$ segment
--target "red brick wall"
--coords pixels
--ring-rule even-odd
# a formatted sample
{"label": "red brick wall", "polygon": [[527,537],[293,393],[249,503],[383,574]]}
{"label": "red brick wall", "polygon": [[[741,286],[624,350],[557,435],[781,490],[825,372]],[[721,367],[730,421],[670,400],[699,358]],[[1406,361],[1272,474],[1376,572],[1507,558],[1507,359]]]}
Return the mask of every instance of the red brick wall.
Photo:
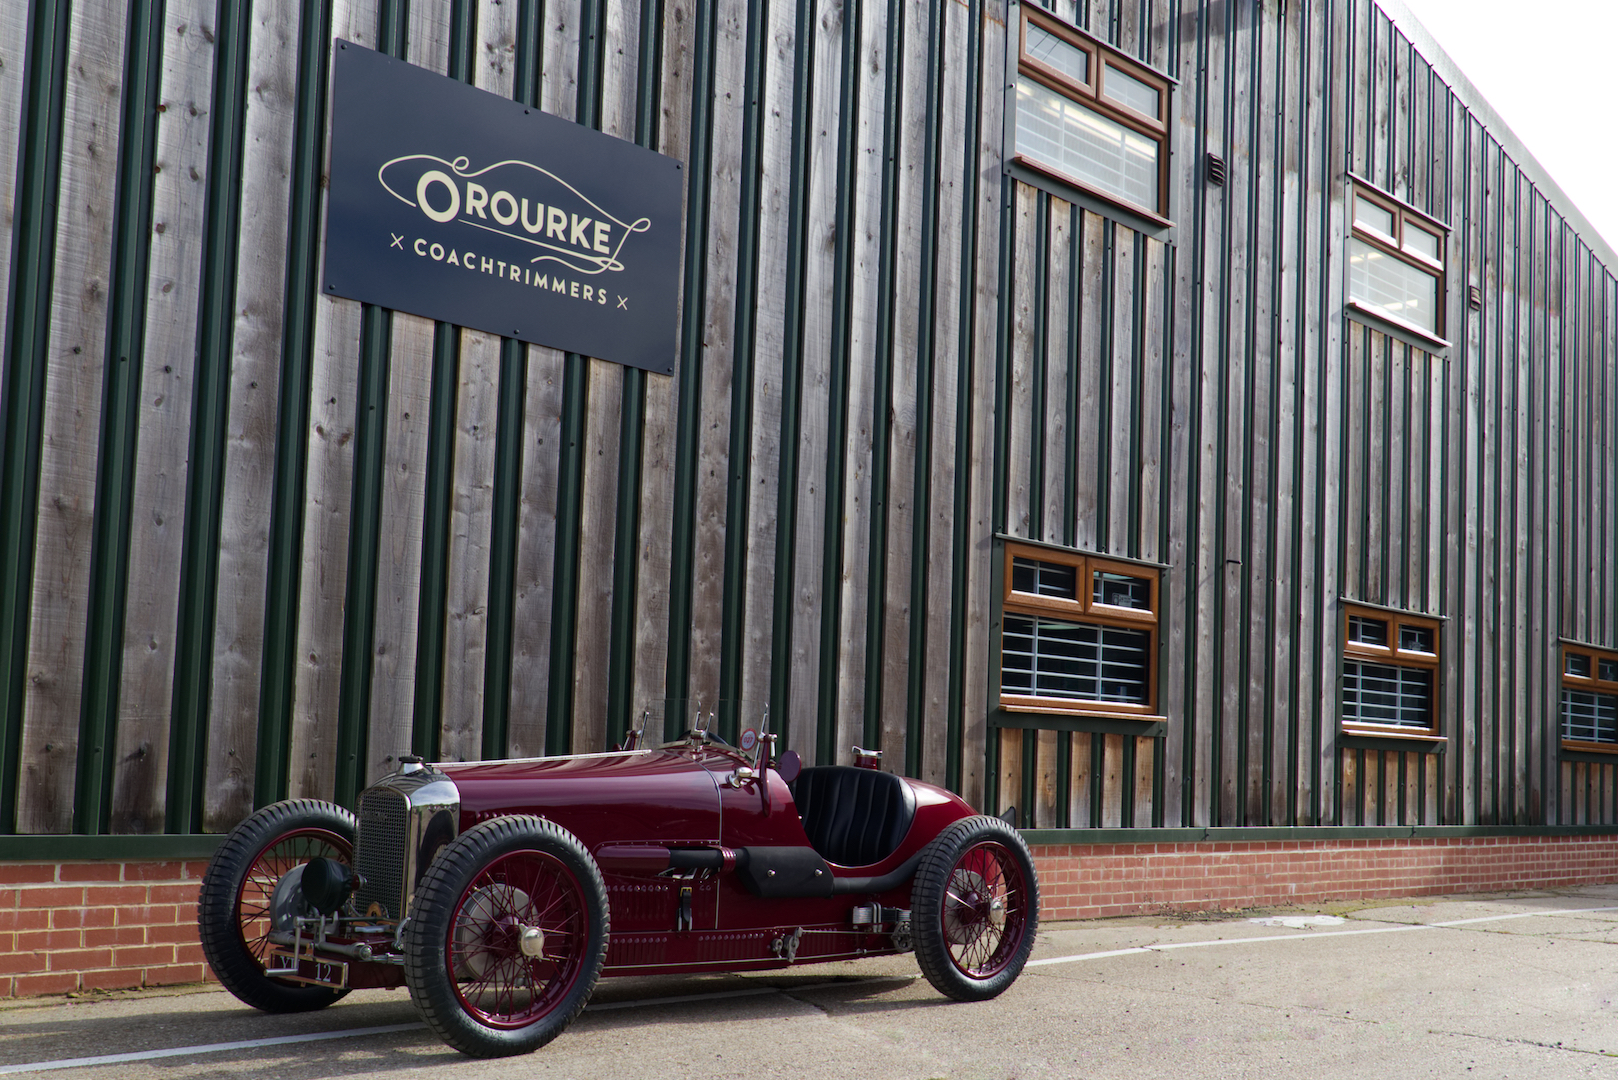
{"label": "red brick wall", "polygon": [[196,900],[205,862],[105,862],[0,864],[0,996],[20,996],[196,982],[208,977],[196,931]]}
{"label": "red brick wall", "polygon": [[1371,899],[1554,888],[1618,881],[1618,836],[1423,838],[1417,839],[1049,845],[1033,847],[1041,879],[1043,920],[1097,918],[1150,913],[1309,904],[1342,899]]}
{"label": "red brick wall", "polygon": [[[1045,921],[1152,913],[1308,904],[1340,899],[1371,899],[1565,887],[1618,881],[1618,836],[1596,836],[1046,845],[1036,846]],[[195,927],[197,890],[206,864],[198,862],[0,863],[0,997],[197,982],[211,976],[202,960]]]}

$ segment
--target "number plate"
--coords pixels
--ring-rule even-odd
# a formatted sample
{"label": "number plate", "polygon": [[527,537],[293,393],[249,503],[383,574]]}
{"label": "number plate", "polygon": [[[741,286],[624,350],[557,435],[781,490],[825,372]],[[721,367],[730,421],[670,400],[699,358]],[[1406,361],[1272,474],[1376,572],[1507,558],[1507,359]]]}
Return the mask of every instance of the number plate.
{"label": "number plate", "polygon": [[295,957],[291,951],[271,948],[266,955],[266,974],[281,979],[302,984],[323,986],[335,989],[348,989],[349,968],[347,963],[342,961]]}

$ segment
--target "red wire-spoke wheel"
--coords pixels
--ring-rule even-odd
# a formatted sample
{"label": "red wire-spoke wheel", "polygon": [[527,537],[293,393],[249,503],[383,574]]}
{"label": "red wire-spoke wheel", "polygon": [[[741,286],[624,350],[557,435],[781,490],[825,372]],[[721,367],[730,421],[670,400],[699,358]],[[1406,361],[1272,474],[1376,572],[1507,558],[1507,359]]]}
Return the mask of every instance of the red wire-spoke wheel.
{"label": "red wire-spoke wheel", "polygon": [[427,1023],[449,1044],[473,1056],[490,1057],[529,1052],[556,1037],[586,1004],[604,963],[607,941],[607,899],[599,870],[578,840],[560,827],[536,817],[510,816],[478,825],[449,845],[435,860],[415,895],[406,946],[406,982]]}
{"label": "red wire-spoke wheel", "polygon": [[209,864],[199,896],[198,924],[204,955],[223,985],[245,1003],[268,1012],[304,1011],[330,1005],[347,991],[300,985],[264,975],[272,896],[282,876],[316,856],[351,863],[356,827],[353,816],[338,806],[314,800],[294,800],[274,804],[257,811],[230,833]]}
{"label": "red wire-spoke wheel", "polygon": [[961,820],[943,831],[924,851],[913,886],[912,921],[918,963],[930,983],[944,995],[963,1001],[988,999],[1004,991],[1018,977],[1031,951],[1038,922],[1038,884],[1030,853],[1017,830],[998,818],[980,816]]}
{"label": "red wire-spoke wheel", "polygon": [[522,1028],[553,1009],[572,987],[581,969],[580,947],[585,933],[585,899],[573,873],[556,857],[537,851],[519,851],[500,857],[480,873],[463,895],[454,917],[448,942],[449,963],[456,976],[456,991],[464,1008],[481,1022],[495,1028]]}

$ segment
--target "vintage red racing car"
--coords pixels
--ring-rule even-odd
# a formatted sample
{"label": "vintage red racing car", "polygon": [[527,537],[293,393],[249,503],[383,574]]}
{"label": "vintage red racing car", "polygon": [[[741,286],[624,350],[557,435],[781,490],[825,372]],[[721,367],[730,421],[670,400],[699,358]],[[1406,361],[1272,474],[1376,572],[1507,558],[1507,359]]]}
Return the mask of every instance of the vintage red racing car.
{"label": "vintage red racing car", "polygon": [[527,760],[429,764],[413,757],[359,796],[357,817],[337,805],[304,798],[256,811],[230,834],[209,864],[199,899],[199,929],[206,958],[224,986],[247,1004],[272,1013],[308,1010],[330,1005],[352,988],[406,986],[426,1022],[446,1042],[467,1054],[486,1057],[528,1052],[553,1039],[583,1009],[599,976],[763,970],[914,950],[921,971],[937,990],[963,1002],[997,996],[1017,978],[1032,948],[1038,919],[1039,887],[1027,845],[1006,820],[982,815],[947,790],[879,770],[878,756],[855,750],[860,765],[801,768],[795,753],[773,754],[775,736],[749,729],[730,747],[699,722],[681,741],[640,749],[638,731],[621,751]]}

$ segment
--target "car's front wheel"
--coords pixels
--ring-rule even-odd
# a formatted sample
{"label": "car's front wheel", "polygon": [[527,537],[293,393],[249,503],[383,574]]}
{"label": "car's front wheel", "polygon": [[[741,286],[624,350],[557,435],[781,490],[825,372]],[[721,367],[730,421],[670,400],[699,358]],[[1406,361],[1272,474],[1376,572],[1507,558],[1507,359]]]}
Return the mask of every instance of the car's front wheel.
{"label": "car's front wheel", "polygon": [[307,799],[277,802],[252,814],[229,834],[209,863],[199,894],[198,915],[199,935],[205,959],[226,988],[245,1003],[268,1012],[297,1012],[321,1008],[338,1000],[346,991],[303,985],[266,975],[266,958],[270,943],[272,899],[281,877],[318,856],[351,863],[356,831],[354,815],[333,804]]}
{"label": "car's front wheel", "polygon": [[593,860],[577,838],[553,823],[535,817],[509,816],[482,823],[457,838],[436,857],[417,891],[407,931],[405,975],[412,999],[431,1028],[448,1044],[476,1058],[527,1053],[553,1040],[585,1006],[604,964],[608,941],[608,907],[604,882]]}
{"label": "car's front wheel", "polygon": [[1018,831],[1001,819],[979,815],[956,822],[941,833],[925,848],[913,883],[912,923],[917,961],[925,977],[939,992],[960,1001],[984,1000],[999,995],[1018,977],[1031,952],[1038,923],[1038,884],[1030,852]]}

